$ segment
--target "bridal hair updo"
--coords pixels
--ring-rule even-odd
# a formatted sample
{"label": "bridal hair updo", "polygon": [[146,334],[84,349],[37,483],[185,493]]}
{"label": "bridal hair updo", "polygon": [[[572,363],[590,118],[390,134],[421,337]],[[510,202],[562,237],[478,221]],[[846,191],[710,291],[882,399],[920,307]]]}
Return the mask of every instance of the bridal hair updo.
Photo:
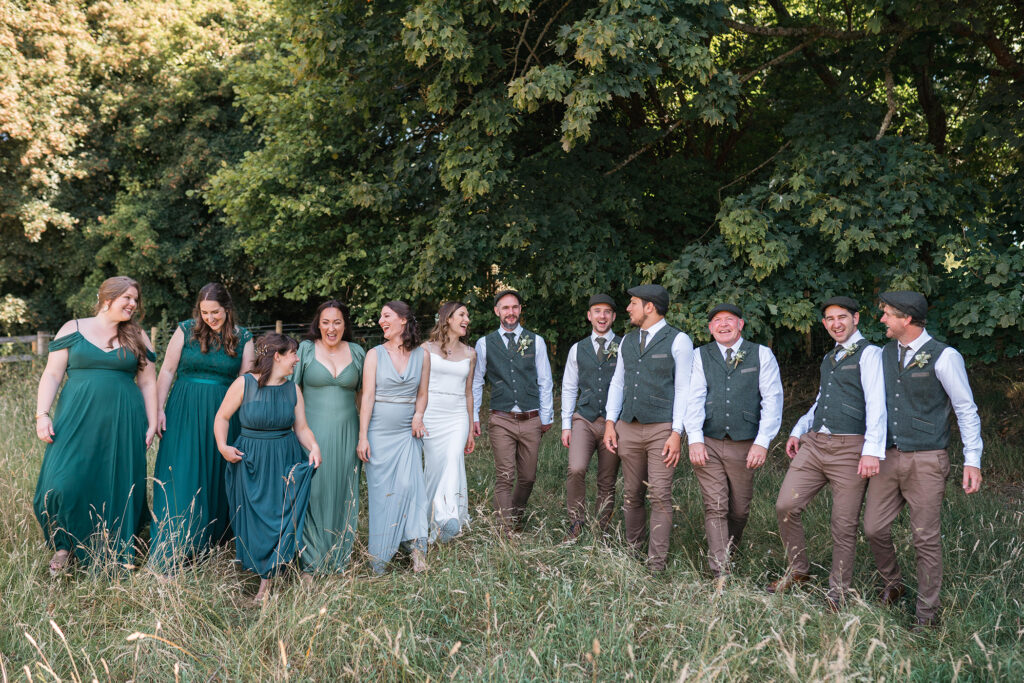
{"label": "bridal hair updo", "polygon": [[[428,342],[429,341],[439,346],[443,356],[448,352],[449,339],[448,326],[453,315],[461,308],[468,308],[465,303],[454,301],[448,301],[441,306],[437,315],[435,324],[429,334]],[[464,337],[460,337],[460,341],[464,341]]]}
{"label": "bridal hair updo", "polygon": [[107,306],[131,288],[135,288],[138,296],[136,306],[132,316],[129,320],[118,323],[115,336],[108,340],[108,345],[112,346],[112,342],[116,338],[119,344],[118,356],[123,357],[124,352],[129,351],[134,354],[137,360],[137,371],[141,371],[146,365],[148,361],[147,356],[148,349],[145,343],[142,329],[135,320],[142,318],[144,312],[141,289],[137,281],[127,276],[117,276],[106,279],[100,286],[97,293],[97,300],[94,310],[94,315],[98,314]]}
{"label": "bridal hair updo", "polygon": [[295,351],[299,348],[297,342],[289,336],[275,332],[268,332],[255,339],[255,360],[253,373],[258,375],[258,387],[264,387],[269,380],[274,363],[275,354],[283,354],[289,351]]}
{"label": "bridal hair updo", "polygon": [[402,336],[402,346],[406,352],[410,352],[414,350],[419,343],[419,336],[417,323],[411,307],[406,303],[400,300],[396,300],[385,303],[384,306],[390,309],[397,315],[405,320],[405,324]]}
{"label": "bridal hair updo", "polygon": [[[235,311],[231,297],[224,286],[219,283],[208,283],[200,289],[193,310],[194,322],[192,336],[199,343],[201,352],[205,354],[211,349],[223,348],[229,357],[236,357],[238,350],[238,340]],[[205,301],[213,301],[220,305],[225,311],[225,318],[220,332],[216,332],[206,323],[201,314],[200,304]]]}

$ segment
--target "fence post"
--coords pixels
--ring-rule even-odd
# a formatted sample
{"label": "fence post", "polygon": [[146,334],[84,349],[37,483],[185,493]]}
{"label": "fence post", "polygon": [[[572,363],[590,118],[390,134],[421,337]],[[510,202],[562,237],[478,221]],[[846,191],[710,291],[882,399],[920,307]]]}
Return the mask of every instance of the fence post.
{"label": "fence post", "polygon": [[275,332],[279,334],[283,333],[283,321],[279,320],[278,319],[275,323]]}
{"label": "fence post", "polygon": [[157,337],[159,329],[156,325],[150,328],[150,339],[153,346],[154,350],[158,349]]}
{"label": "fence post", "polygon": [[37,331],[36,340],[33,345],[33,351],[39,356],[46,356],[48,353],[48,347],[49,333],[42,331]]}

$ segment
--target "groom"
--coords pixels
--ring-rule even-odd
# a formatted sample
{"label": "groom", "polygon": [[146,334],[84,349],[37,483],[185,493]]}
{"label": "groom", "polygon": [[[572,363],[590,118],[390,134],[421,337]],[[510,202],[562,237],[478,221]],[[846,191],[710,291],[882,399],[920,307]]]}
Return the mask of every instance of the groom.
{"label": "groom", "polygon": [[473,382],[474,414],[474,435],[479,436],[481,432],[479,417],[485,380],[491,385],[490,408],[488,427],[496,473],[494,504],[509,535],[521,529],[526,506],[535,481],[541,436],[551,427],[553,421],[552,374],[543,338],[519,325],[523,301],[515,290],[503,290],[495,296],[494,311],[500,322],[500,328],[479,339],[475,345],[477,361]]}

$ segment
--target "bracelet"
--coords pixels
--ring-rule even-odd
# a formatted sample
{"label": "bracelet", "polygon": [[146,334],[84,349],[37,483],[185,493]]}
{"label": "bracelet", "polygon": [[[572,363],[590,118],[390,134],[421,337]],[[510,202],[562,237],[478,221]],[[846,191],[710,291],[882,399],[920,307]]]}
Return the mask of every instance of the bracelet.
{"label": "bracelet", "polygon": [[37,420],[42,417],[46,417],[49,418],[50,416],[48,411],[44,411],[36,413],[35,418]]}

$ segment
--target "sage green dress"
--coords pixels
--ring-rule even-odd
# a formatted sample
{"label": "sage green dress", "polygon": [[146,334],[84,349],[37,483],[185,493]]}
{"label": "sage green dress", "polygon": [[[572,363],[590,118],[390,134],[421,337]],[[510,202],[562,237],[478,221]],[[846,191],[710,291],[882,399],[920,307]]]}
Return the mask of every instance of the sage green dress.
{"label": "sage green dress", "polygon": [[303,571],[314,573],[336,573],[344,571],[348,564],[358,525],[361,462],[356,455],[359,427],[356,405],[356,392],[360,385],[366,351],[360,345],[348,342],[352,361],[335,377],[316,359],[314,341],[307,340],[301,343],[298,350],[299,361],[293,375],[293,381],[302,388],[307,421],[321,450],[322,462],[312,483],[309,504],[303,528],[300,562]]}
{"label": "sage green dress", "polygon": [[226,482],[232,526],[235,533],[236,557],[243,567],[265,578],[273,577],[281,567],[294,559],[308,504],[311,480],[316,470],[311,466],[292,428],[297,398],[295,383],[286,380],[282,385],[259,387],[253,374],[245,374],[243,399],[238,412],[241,428],[240,435],[232,445],[243,453],[241,461],[227,465]]}
{"label": "sage green dress", "polygon": [[[54,549],[74,552],[80,564],[111,561],[123,564],[134,564],[136,535],[149,516],[146,501],[146,434],[148,423],[142,393],[135,382],[137,357],[124,348],[104,351],[87,340],[77,331],[51,341],[49,351],[68,349],[67,380],[56,403],[53,425],[55,435],[45,451],[34,498],[34,510],[48,545]],[[149,362],[155,361],[155,355],[148,351]]]}
{"label": "sage green dress", "polygon": [[[242,363],[243,349],[252,336],[245,328],[236,328],[238,340],[233,358],[222,348],[209,348],[205,354],[193,334],[195,321],[191,319],[178,324],[185,337],[175,380],[165,408],[166,430],[161,440],[154,473],[153,492],[153,514],[149,563],[159,572],[171,571],[177,563],[189,560],[207,551],[216,543],[226,542],[229,536],[229,518],[225,479],[227,462],[218,451],[213,429],[214,417],[230,384],[237,378]],[[230,421],[228,444],[237,438],[240,428],[237,415]]]}

